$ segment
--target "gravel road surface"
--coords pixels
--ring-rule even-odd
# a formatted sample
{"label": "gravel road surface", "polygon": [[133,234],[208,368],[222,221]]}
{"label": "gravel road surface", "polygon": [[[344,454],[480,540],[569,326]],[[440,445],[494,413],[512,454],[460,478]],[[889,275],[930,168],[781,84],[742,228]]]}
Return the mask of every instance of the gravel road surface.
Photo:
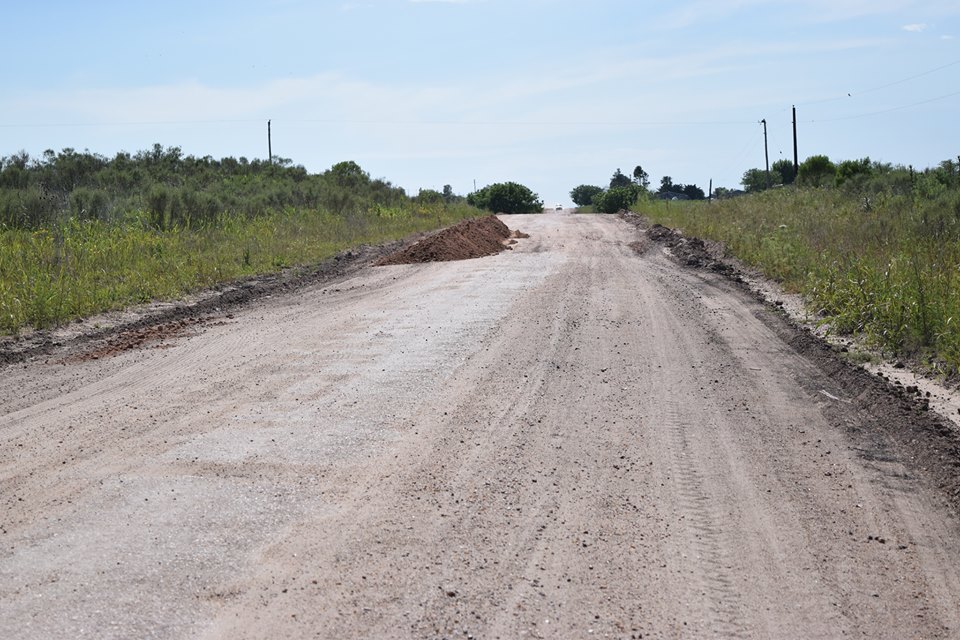
{"label": "gravel road surface", "polygon": [[502,217],[507,224],[532,235],[501,255],[469,261],[366,268],[345,279],[274,296],[187,328],[182,335],[109,358],[58,357],[0,368],[0,636],[5,638],[960,638],[960,528],[946,497],[908,454],[861,425],[873,409],[785,341],[785,325],[777,315],[718,274],[679,267],[655,244],[636,252],[637,229],[615,217],[551,214]]}

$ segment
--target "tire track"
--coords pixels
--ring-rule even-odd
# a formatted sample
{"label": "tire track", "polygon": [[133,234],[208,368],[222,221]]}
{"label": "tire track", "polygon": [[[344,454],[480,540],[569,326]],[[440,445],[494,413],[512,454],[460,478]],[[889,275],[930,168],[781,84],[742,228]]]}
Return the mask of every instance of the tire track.
{"label": "tire track", "polygon": [[744,607],[734,575],[736,570],[730,549],[734,546],[728,535],[723,516],[716,505],[723,503],[707,489],[712,482],[701,469],[708,466],[698,459],[697,450],[690,443],[692,425],[698,425],[698,429],[710,429],[709,425],[703,424],[703,417],[688,414],[675,399],[666,399],[660,404],[661,409],[654,418],[654,424],[666,431],[669,443],[671,475],[675,489],[677,519],[681,524],[690,562],[685,563],[685,570],[693,583],[689,587],[691,595],[696,594],[706,611],[701,620],[696,620],[696,633],[727,638],[750,638],[750,628],[743,614]]}

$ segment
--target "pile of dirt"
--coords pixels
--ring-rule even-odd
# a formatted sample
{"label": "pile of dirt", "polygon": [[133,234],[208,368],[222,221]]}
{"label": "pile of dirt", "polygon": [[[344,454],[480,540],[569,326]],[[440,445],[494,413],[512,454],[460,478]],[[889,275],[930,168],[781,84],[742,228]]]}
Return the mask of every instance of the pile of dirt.
{"label": "pile of dirt", "polygon": [[513,232],[494,215],[466,220],[428,236],[405,248],[376,262],[376,266],[407,264],[461,260],[490,256],[511,248],[505,243],[512,238],[528,236],[519,232]]}
{"label": "pile of dirt", "polygon": [[[711,247],[699,238],[685,236],[679,231],[657,224],[650,225],[646,219],[634,212],[620,212],[620,218],[642,230],[648,240],[669,248],[674,257],[687,266],[719,272],[733,277],[737,275],[735,267],[723,259],[722,252],[717,246]],[[640,240],[629,245],[638,253],[644,253],[649,247],[647,242]]]}
{"label": "pile of dirt", "polygon": [[687,237],[677,231],[655,223],[647,232],[647,236],[655,242],[668,246],[676,257],[682,262],[688,266],[707,269],[718,272],[729,273],[733,271],[731,265],[715,258],[708,250],[703,240],[696,238]]}

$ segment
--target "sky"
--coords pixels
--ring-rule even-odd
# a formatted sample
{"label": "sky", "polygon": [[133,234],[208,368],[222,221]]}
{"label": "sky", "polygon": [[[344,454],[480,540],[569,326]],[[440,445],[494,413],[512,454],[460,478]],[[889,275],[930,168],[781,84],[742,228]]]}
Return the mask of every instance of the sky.
{"label": "sky", "polygon": [[271,121],[273,153],[318,173],[343,160],[354,160],[375,178],[384,178],[412,193],[451,185],[456,194],[508,179],[527,185],[550,205],[570,202],[569,190],[580,184],[606,185],[617,168],[629,174],[640,164],[656,186],[665,174],[677,183],[737,188],[745,170],[764,166],[763,118],[768,124],[770,162],[793,157],[791,106],[797,107],[799,158],[824,153],[834,160],[865,158],[923,168],[960,155],[960,3],[955,0],[697,0],[678,2],[635,0],[244,0],[83,2],[4,0],[0,37],[0,156],[70,148],[110,155],[146,149],[157,143],[197,156],[267,158],[267,119]]}

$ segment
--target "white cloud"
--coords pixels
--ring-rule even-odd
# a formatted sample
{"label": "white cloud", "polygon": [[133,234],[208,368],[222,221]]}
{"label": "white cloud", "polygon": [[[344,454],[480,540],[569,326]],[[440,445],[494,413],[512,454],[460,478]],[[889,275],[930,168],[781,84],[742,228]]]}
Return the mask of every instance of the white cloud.
{"label": "white cloud", "polygon": [[926,23],[915,23],[911,24],[903,25],[902,28],[905,31],[918,33],[926,30],[928,26]]}

